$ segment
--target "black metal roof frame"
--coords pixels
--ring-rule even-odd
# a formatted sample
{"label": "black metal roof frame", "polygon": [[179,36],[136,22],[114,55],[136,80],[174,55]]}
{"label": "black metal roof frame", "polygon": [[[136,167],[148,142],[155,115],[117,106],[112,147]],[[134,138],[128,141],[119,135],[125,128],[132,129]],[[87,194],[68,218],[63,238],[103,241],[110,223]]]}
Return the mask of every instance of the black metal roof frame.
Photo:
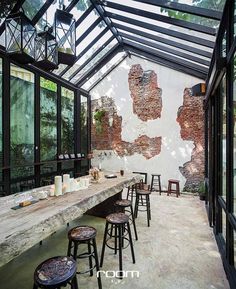
{"label": "black metal roof frame", "polygon": [[[153,6],[160,7],[211,19],[220,21],[222,16],[221,12],[214,10],[197,7],[170,1],[158,0],[132,0],[141,4],[139,8],[132,7],[124,1],[122,4],[113,2],[110,0],[105,1],[99,0],[90,0],[90,5],[76,21],[76,28],[79,30],[84,21],[92,12],[96,12],[96,20],[88,26],[85,30],[76,40],[77,47],[95,28],[104,23],[100,32],[88,42],[84,48],[76,57],[76,62],[80,59],[97,44],[96,48],[79,67],[75,62],[75,69],[71,74],[68,79],[64,77],[69,73],[70,66],[63,68],[60,73],[51,72],[56,78],[68,81],[72,81],[77,74],[88,65],[90,66],[83,75],[72,84],[80,88],[119,52],[124,51],[123,56],[92,83],[89,87],[89,90],[96,86],[107,75],[125,59],[129,53],[142,57],[171,68],[200,78],[205,80],[207,76],[213,49],[215,42],[206,38],[216,36],[216,29],[211,27],[206,26],[183,20],[173,18],[163,15],[142,9],[142,4]],[[34,25],[41,19],[49,7],[53,4],[54,0],[47,0],[36,13],[32,19]],[[96,55],[110,44],[115,39],[117,43],[98,59],[94,60]],[[72,0],[65,9],[69,13],[78,4],[80,0]],[[148,19],[172,25],[168,28],[152,24]],[[108,32],[113,35],[104,41],[100,48],[97,43]],[[24,0],[18,0],[15,6],[11,12],[15,12],[24,4]],[[0,37],[4,31],[4,22],[0,27]],[[181,27],[181,31],[176,31],[175,27]],[[201,35],[194,36],[192,31]]]}

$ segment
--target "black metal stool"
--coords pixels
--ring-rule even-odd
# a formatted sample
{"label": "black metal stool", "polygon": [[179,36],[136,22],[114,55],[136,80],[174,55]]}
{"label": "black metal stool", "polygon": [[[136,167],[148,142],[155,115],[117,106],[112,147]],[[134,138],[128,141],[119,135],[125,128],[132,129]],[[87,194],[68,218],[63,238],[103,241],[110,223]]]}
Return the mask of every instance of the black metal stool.
{"label": "black metal stool", "polygon": [[[133,263],[135,263],[135,258],[133,245],[132,238],[129,221],[129,217],[126,214],[122,213],[115,213],[108,215],[106,218],[106,222],[103,242],[101,256],[100,267],[102,267],[104,258],[105,248],[106,246],[115,251],[116,255],[118,250],[119,252],[119,272],[121,280],[123,278],[123,274],[122,253],[122,249],[125,248],[130,245],[131,249],[132,259]],[[114,239],[115,244],[114,245],[109,243],[109,242],[113,237]],[[128,243],[126,247],[124,247],[124,240],[128,241]],[[116,235],[112,235],[113,230],[114,228],[115,234]],[[126,230],[128,234],[128,238],[127,239],[126,234]],[[118,247],[117,244],[117,240],[118,242]]]}
{"label": "black metal stool", "polygon": [[[77,274],[91,273],[90,274],[90,276],[93,276],[93,270],[96,268],[97,273],[99,270],[99,263],[97,251],[96,240],[96,234],[97,232],[95,228],[88,226],[79,226],[72,228],[68,233],[68,239],[69,239],[67,255],[72,256],[75,260],[84,258],[88,258],[89,260],[89,269],[85,271],[81,272],[77,272]],[[88,252],[78,254],[78,248],[80,244],[87,244],[88,246]],[[98,273],[97,277],[98,285],[99,289],[103,289],[102,288],[100,273]],[[93,258],[95,262],[95,265],[93,265]],[[73,249],[73,254],[72,251],[72,247]]]}
{"label": "black metal stool", "polygon": [[57,256],[46,260],[39,265],[37,267],[34,273],[34,284],[33,289],[43,288],[46,289],[59,289],[66,286],[66,285],[70,284],[72,289],[78,289],[76,274],[77,264],[75,260],[71,257],[65,256]]}
{"label": "black metal stool", "polygon": [[[150,203],[150,197],[149,197],[151,193],[149,190],[137,190],[136,193],[136,197],[135,208],[134,215],[136,219],[138,215],[138,211],[147,211],[147,216],[148,228],[150,225],[151,216]],[[146,207],[143,209],[139,209],[139,207]]]}
{"label": "black metal stool", "polygon": [[133,205],[133,200],[136,195],[136,186],[135,188],[136,184],[132,184],[134,185],[128,187],[127,195],[126,199],[129,200],[129,198],[131,198],[131,202]]}
{"label": "black metal stool", "polygon": [[133,224],[134,231],[135,235],[135,239],[138,240],[137,232],[136,227],[134,215],[132,204],[133,203],[129,200],[121,199],[123,200],[118,200],[115,202],[115,206],[119,209],[117,210],[122,210],[123,213],[127,212],[129,215],[130,224]]}
{"label": "black metal stool", "polygon": [[152,176],[151,182],[151,186],[150,190],[151,192],[155,190],[154,187],[158,187],[159,194],[161,195],[161,181],[160,179],[161,175],[159,174],[151,174]]}

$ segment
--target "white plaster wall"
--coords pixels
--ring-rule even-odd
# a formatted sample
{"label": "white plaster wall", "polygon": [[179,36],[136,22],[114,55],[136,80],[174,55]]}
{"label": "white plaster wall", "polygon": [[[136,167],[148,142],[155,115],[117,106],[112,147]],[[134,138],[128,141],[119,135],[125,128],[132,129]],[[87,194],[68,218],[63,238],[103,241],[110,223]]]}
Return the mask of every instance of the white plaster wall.
{"label": "white plaster wall", "polygon": [[[148,160],[141,155],[135,154],[131,156],[120,157],[113,153],[107,152],[108,155],[99,160],[95,157],[91,163],[96,166],[101,161],[103,169],[117,171],[121,168],[131,171],[142,171],[148,173],[148,180],[150,183],[151,174],[156,173],[161,174],[162,187],[166,187],[169,178],[175,178],[180,180],[180,185],[182,190],[185,180],[179,170],[179,166],[190,160],[193,147],[193,142],[189,141],[183,141],[180,136],[180,127],[176,120],[178,108],[183,104],[183,93],[184,89],[192,86],[202,81],[202,80],[157,64],[148,61],[134,56],[127,58],[101,82],[91,91],[92,99],[96,99],[102,96],[112,97],[115,101],[117,107],[118,115],[122,116],[122,140],[132,142],[139,136],[144,134],[150,137],[162,136],[162,140],[161,153],[158,155]],[[131,66],[135,64],[140,64],[144,70],[154,70],[157,76],[158,87],[162,88],[162,111],[160,119],[143,122],[137,116],[133,114],[132,101],[130,94],[128,82],[128,74]]]}

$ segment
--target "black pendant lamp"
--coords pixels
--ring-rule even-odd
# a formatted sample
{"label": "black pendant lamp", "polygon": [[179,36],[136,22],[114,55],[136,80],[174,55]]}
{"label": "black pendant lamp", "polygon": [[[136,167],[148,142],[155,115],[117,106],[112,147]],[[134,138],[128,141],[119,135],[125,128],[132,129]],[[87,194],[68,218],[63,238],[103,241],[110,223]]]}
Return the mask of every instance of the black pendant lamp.
{"label": "black pendant lamp", "polygon": [[64,64],[71,65],[69,66],[73,65],[76,59],[76,52],[75,41],[76,37],[75,20],[73,17],[73,15],[65,11],[57,9],[56,14],[55,12],[54,27],[56,40],[58,44],[58,62]]}
{"label": "black pendant lamp", "polygon": [[36,62],[35,65],[44,69],[48,71],[50,70],[57,69],[58,67],[58,45],[55,37],[52,33],[52,29],[47,26],[46,26],[43,32],[38,33],[38,34],[36,38],[36,45],[35,43],[36,51],[35,58]]}
{"label": "black pendant lamp", "polygon": [[26,17],[24,13],[20,11],[14,14],[10,14],[6,19],[5,24],[5,42],[6,52],[10,57],[18,62],[23,64],[30,63],[34,62],[35,58],[35,44],[36,30],[32,23],[30,19]]}

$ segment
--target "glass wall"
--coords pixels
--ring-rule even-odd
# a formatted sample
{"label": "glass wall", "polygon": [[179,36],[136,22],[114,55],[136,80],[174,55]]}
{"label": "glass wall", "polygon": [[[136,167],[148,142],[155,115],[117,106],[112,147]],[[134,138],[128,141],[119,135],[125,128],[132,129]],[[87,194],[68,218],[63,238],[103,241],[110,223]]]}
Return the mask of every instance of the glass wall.
{"label": "glass wall", "polygon": [[208,144],[209,148],[212,153],[209,158],[208,169],[210,177],[209,184],[210,184],[208,210],[214,212],[210,217],[210,222],[214,227],[214,232],[231,288],[236,288],[236,230],[236,128],[235,126],[236,118],[236,47],[235,34],[228,19],[232,19],[232,24],[235,11],[234,6],[234,1],[227,0],[221,25],[219,31],[215,49],[215,58],[211,66],[217,68],[210,71],[207,81],[207,97],[208,109],[207,113],[214,109],[215,115],[215,128],[213,132],[208,134]]}
{"label": "glass wall", "polygon": [[[80,114],[81,128],[81,153],[85,154],[85,156],[87,156],[88,150],[88,98],[82,95],[81,96],[81,110]],[[89,161],[86,159],[81,161],[81,172],[85,174],[88,169]]]}
{"label": "glass wall", "polygon": [[3,153],[2,130],[2,58],[0,58],[0,196],[3,195],[4,195],[4,189],[2,183],[2,175],[3,157]]}
{"label": "glass wall", "polygon": [[[11,175],[11,179],[15,179],[32,176],[34,175],[34,102],[34,74],[29,71],[11,64],[10,69],[10,153]],[[13,190],[16,189],[13,184]]]}
{"label": "glass wall", "polygon": [[222,149],[222,196],[226,202],[226,76],[225,74],[221,82],[220,91],[220,97],[222,101],[222,129],[221,133]]}
{"label": "glass wall", "polygon": [[69,170],[72,174],[73,165],[74,167],[74,162],[69,160],[71,156],[75,153],[74,132],[74,99],[75,99],[73,91],[68,89],[62,86],[61,91],[61,154],[63,154],[66,161],[62,163],[62,169],[65,170]]}
{"label": "glass wall", "polygon": [[[40,161],[43,162],[57,160],[57,84],[53,82],[42,77],[40,77]],[[52,162],[47,164],[41,165],[41,174],[49,173],[57,171],[57,162]]]}

